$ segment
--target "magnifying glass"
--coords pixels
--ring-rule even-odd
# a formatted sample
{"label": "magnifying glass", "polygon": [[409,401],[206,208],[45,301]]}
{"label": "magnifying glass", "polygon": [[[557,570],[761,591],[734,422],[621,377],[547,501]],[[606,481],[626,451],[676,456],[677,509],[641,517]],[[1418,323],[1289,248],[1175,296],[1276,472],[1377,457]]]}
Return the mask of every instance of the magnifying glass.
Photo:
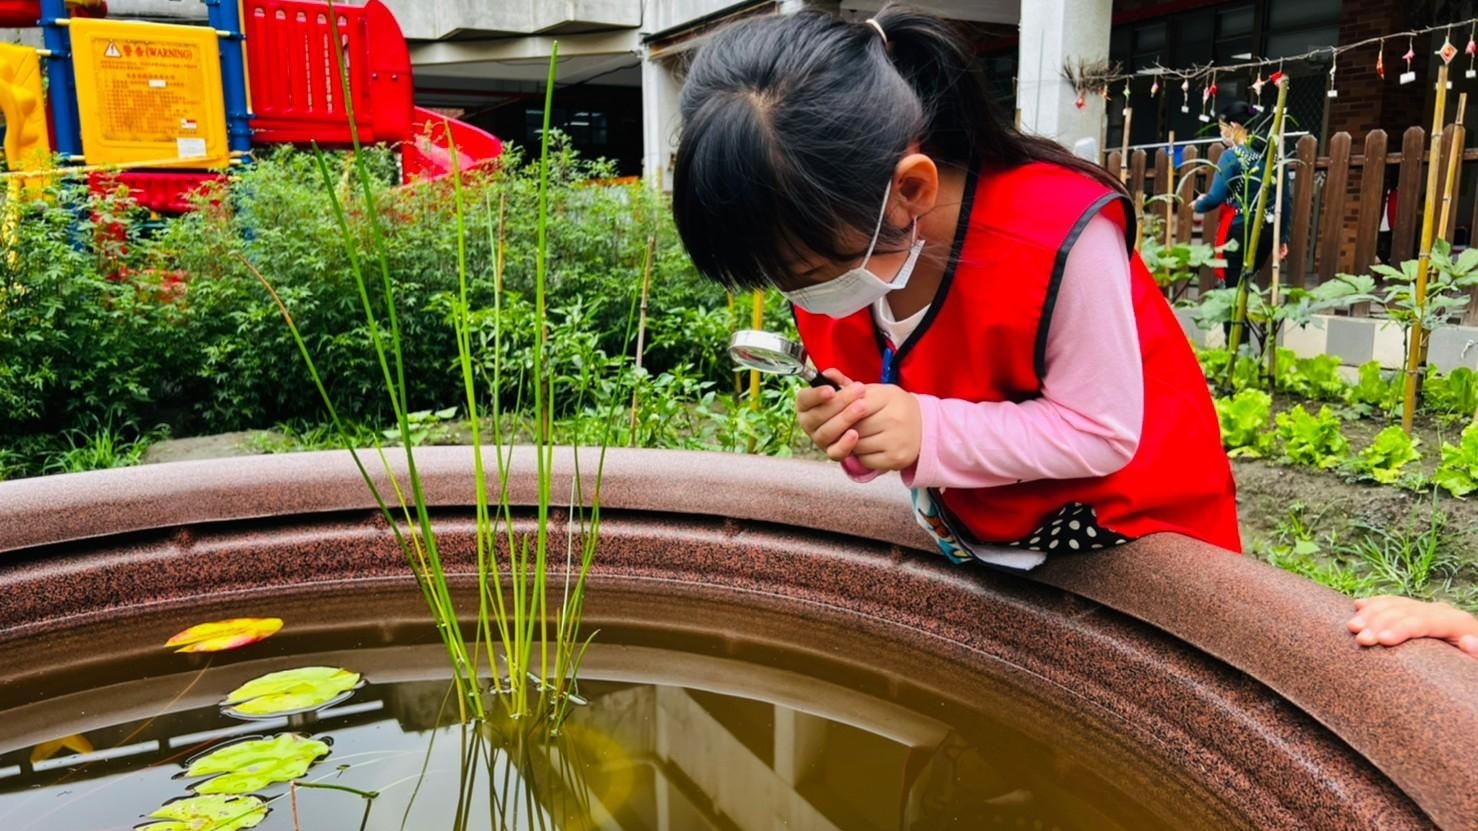
{"label": "magnifying glass", "polygon": [[757,371],[788,376],[798,376],[814,387],[830,387],[839,390],[839,385],[819,373],[809,364],[804,348],[799,344],[775,334],[759,330],[738,330],[730,337],[729,354],[737,364]]}

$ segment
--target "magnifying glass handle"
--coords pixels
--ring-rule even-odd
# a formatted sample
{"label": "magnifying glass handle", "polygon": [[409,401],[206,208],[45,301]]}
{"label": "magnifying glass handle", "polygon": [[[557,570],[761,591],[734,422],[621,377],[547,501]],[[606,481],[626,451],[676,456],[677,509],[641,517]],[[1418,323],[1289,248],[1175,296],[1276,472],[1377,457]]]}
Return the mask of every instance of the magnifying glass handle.
{"label": "magnifying glass handle", "polygon": [[808,366],[802,376],[811,386],[816,388],[829,387],[833,389],[840,390],[840,386],[831,379],[811,368]]}

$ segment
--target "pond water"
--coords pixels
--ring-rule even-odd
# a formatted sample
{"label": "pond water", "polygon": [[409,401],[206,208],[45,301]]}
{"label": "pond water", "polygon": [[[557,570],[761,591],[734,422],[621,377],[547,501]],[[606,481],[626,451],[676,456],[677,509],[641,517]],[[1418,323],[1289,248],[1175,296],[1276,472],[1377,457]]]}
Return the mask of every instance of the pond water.
{"label": "pond water", "polygon": [[[1180,829],[1242,826],[1191,778],[1138,757],[1083,715],[1051,708],[1004,674],[993,693],[979,693],[976,680],[950,679],[948,662],[907,662],[908,644],[861,643],[856,656],[818,655],[796,622],[674,598],[657,604],[671,620],[703,618],[702,626],[659,625],[649,619],[650,599],[605,619],[582,672],[580,706],[558,742],[513,747],[455,723],[443,651],[428,626],[405,621],[361,595],[353,603],[274,600],[290,623],[281,636],[237,652],[210,657],[165,654],[158,646],[181,622],[180,612],[144,616],[107,631],[116,651],[65,670],[0,682],[0,826],[6,831],[98,831],[131,829],[202,780],[183,777],[186,761],[230,741],[293,732],[330,742],[331,750],[298,781],[332,788],[271,785],[254,792],[268,803],[263,831],[460,831],[464,829],[591,829],[677,831],[786,828],[885,831],[912,829]],[[249,722],[223,715],[218,704],[229,690],[266,672],[306,665],[341,666],[363,674],[367,683],[346,700],[316,713]],[[745,618],[768,620],[774,631],[745,635]],[[195,609],[226,617],[244,608]],[[72,736],[67,748],[45,745]],[[789,644],[771,635],[791,631]]]}

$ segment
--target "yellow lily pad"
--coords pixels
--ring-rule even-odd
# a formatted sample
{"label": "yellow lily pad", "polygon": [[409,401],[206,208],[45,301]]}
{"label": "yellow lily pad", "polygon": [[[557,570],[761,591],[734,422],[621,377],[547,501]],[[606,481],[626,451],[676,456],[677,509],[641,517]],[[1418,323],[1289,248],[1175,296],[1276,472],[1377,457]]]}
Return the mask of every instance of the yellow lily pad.
{"label": "yellow lily pad", "polygon": [[284,626],[280,618],[239,618],[196,625],[177,634],[168,640],[165,646],[169,648],[177,647],[176,653],[202,653],[232,650],[260,641],[278,632]]}

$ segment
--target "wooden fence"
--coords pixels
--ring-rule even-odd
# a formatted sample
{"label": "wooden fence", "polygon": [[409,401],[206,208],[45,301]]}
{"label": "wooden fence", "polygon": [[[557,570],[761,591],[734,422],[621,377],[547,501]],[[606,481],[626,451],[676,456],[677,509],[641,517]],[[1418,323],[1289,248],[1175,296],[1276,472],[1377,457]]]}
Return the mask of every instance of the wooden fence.
{"label": "wooden fence", "polygon": [[[1386,207],[1387,175],[1395,172],[1396,216],[1391,228],[1388,261],[1396,264],[1417,257],[1429,152],[1426,130],[1415,126],[1404,131],[1399,148],[1392,147],[1384,130],[1368,132],[1357,155],[1350,134],[1338,132],[1329,139],[1326,156],[1317,156],[1318,142],[1313,136],[1301,136],[1293,149],[1290,171],[1292,218],[1282,279],[1285,284],[1311,286],[1333,278],[1338,273],[1368,273],[1377,256],[1381,219]],[[1154,204],[1150,209],[1167,222],[1176,240],[1214,242],[1216,222],[1213,213],[1196,232],[1191,203],[1209,188],[1215,165],[1225,148],[1215,143],[1203,157],[1198,146],[1185,146],[1179,168],[1171,174],[1172,155],[1162,147],[1151,158],[1143,149],[1130,152],[1127,167],[1120,151],[1111,152],[1105,164],[1110,172],[1126,181],[1131,193],[1150,198],[1178,188],[1179,202]],[[1467,242],[1478,225],[1478,197],[1464,211],[1454,204],[1443,237],[1451,241],[1461,227],[1459,242]],[[1462,130],[1450,125],[1444,130],[1438,164],[1445,175],[1455,136],[1462,142]],[[1454,193],[1461,194],[1461,180],[1478,173],[1478,148],[1462,150],[1461,178]],[[1463,323],[1478,324],[1477,296],[1466,311]],[[1200,276],[1200,290],[1216,287],[1215,275],[1208,269]],[[1368,309],[1355,309],[1353,314],[1367,315]],[[1211,165],[1196,162],[1205,157]]]}

